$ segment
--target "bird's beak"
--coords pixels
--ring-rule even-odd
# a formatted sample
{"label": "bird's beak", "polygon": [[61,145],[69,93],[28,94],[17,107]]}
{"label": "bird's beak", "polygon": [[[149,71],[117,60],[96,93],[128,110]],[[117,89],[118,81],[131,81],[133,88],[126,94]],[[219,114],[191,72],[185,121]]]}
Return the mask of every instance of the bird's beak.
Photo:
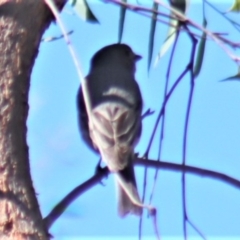
{"label": "bird's beak", "polygon": [[135,61],[139,61],[138,60],[142,59],[142,56],[135,54],[134,59]]}

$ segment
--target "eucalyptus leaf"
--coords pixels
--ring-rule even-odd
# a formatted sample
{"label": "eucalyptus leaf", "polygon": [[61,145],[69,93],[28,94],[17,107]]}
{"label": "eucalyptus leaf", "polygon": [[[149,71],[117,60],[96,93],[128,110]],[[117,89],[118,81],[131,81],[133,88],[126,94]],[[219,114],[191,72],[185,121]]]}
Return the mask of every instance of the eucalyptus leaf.
{"label": "eucalyptus leaf", "polygon": [[[149,44],[148,61],[148,71],[150,68],[152,58],[154,43],[154,39],[156,27],[156,21],[157,23],[156,17],[157,19],[157,15],[153,10],[151,21],[150,33],[149,40]],[[152,9],[156,11],[158,10],[158,3],[154,2],[153,5]]]}
{"label": "eucalyptus leaf", "polygon": [[[120,12],[119,27],[119,31],[118,42],[121,43],[123,33],[124,27],[125,18],[126,12],[126,7],[122,6],[120,8]],[[122,2],[126,3],[128,1],[126,0],[122,0]]]}
{"label": "eucalyptus leaf", "polygon": [[174,41],[176,38],[176,34],[178,26],[178,21],[173,19],[170,21],[171,25],[169,28],[167,36],[162,46],[161,47],[157,57],[154,64],[156,66],[161,58],[162,58],[172,45]]}
{"label": "eucalyptus leaf", "polygon": [[222,80],[220,80],[220,82],[227,81],[240,81],[240,67],[239,65],[237,74],[234,75],[226,78]]}
{"label": "eucalyptus leaf", "polygon": [[[194,75],[196,78],[199,74],[201,70],[202,66],[203,59],[204,57],[206,41],[206,32],[203,32],[202,35],[198,49],[197,57],[196,62],[194,69]],[[203,23],[203,27],[206,28],[207,24],[207,22],[205,18],[204,17]]]}
{"label": "eucalyptus leaf", "polygon": [[99,22],[91,10],[86,0],[72,0],[70,1],[71,5],[75,8],[75,10],[80,17],[85,21],[91,22],[93,23],[97,23]]}
{"label": "eucalyptus leaf", "polygon": [[[172,45],[174,42],[176,38],[176,34],[180,25],[180,21],[177,20],[173,18],[171,18],[169,22],[169,27],[167,36],[162,46],[161,47],[157,57],[154,64],[156,66],[161,58],[163,57]],[[188,0],[171,0],[170,3],[172,8],[173,8],[180,12],[185,13],[187,9],[188,5]],[[171,12],[171,16],[174,17],[174,14],[172,13]]]}
{"label": "eucalyptus leaf", "polygon": [[229,81],[240,81],[240,73],[238,72],[237,74],[226,78],[220,81],[220,82]]}
{"label": "eucalyptus leaf", "polygon": [[170,0],[171,6],[172,7],[176,9],[182,13],[185,13],[186,11],[187,6],[188,4],[186,0]]}
{"label": "eucalyptus leaf", "polygon": [[232,6],[229,10],[229,12],[239,12],[240,10],[240,0],[235,0]]}

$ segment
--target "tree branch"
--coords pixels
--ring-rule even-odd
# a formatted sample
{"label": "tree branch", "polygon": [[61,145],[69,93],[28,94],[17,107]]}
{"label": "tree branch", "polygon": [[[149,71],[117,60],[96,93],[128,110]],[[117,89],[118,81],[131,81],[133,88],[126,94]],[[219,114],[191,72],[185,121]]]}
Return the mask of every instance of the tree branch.
{"label": "tree branch", "polygon": [[[207,177],[219,180],[240,189],[240,181],[225,174],[205,169],[191,166],[173,163],[161,161],[150,160],[139,158],[135,159],[135,165],[140,166],[148,167],[158,169],[174,171],[179,172],[183,172],[192,174],[203,177]],[[95,174],[89,179],[80,185],[75,188],[58,203],[48,215],[48,216],[44,218],[44,222],[47,229],[49,229],[52,225],[64,211],[75,199],[101,181],[105,177],[110,173],[106,167],[99,171]]]}

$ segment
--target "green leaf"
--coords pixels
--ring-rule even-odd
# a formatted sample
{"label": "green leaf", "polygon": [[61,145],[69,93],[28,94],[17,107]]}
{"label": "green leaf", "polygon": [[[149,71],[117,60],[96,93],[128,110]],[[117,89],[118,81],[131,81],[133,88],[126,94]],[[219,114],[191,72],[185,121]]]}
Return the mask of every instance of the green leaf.
{"label": "green leaf", "polygon": [[231,12],[239,12],[240,10],[240,0],[235,0],[232,6],[229,10]]}
{"label": "green leaf", "polygon": [[[175,19],[171,18],[169,23],[169,28],[167,36],[162,46],[161,47],[157,57],[154,65],[156,66],[161,58],[162,58],[172,45],[176,38],[176,34],[180,25],[180,21],[179,21]],[[171,0],[170,3],[171,3],[171,7],[176,9],[178,11],[185,13],[187,8],[188,3],[187,0]],[[175,16],[173,15],[175,14],[171,13],[172,16]]]}
{"label": "green leaf", "polygon": [[[125,17],[126,11],[126,7],[122,6],[120,8],[120,14],[119,25],[119,29],[118,42],[121,43],[123,33],[124,27]],[[126,3],[128,1],[126,0],[122,0],[122,2]]]}
{"label": "green leaf", "polygon": [[154,64],[156,66],[161,58],[162,58],[172,45],[174,41],[176,38],[176,34],[178,26],[178,21],[173,19],[170,21],[171,25],[169,28],[167,36],[162,46],[161,47],[157,57]]}
{"label": "green leaf", "polygon": [[[151,22],[150,33],[149,40],[149,44],[148,61],[148,71],[149,71],[151,63],[153,51],[154,43],[154,39],[156,27],[156,22],[157,14],[153,12]],[[152,9],[157,11],[158,9],[158,3],[154,2],[153,5]]]}
{"label": "green leaf", "polygon": [[93,23],[97,23],[99,22],[89,7],[89,6],[86,0],[71,0],[70,3],[75,9],[75,10],[80,17],[85,21],[91,22]]}
{"label": "green leaf", "polygon": [[[194,69],[194,73],[193,73],[196,78],[199,74],[201,70],[202,66],[202,64],[204,56],[206,40],[206,32],[203,32],[200,42],[198,49],[197,58],[196,63]],[[207,24],[207,22],[205,18],[204,17],[203,23],[203,27],[206,28]]]}
{"label": "green leaf", "polygon": [[234,75],[226,78],[220,81],[220,82],[227,81],[240,81],[240,68],[238,68],[238,70],[237,74]]}
{"label": "green leaf", "polygon": [[185,13],[187,5],[187,1],[185,0],[170,0],[171,6],[172,7],[176,9],[182,13]]}

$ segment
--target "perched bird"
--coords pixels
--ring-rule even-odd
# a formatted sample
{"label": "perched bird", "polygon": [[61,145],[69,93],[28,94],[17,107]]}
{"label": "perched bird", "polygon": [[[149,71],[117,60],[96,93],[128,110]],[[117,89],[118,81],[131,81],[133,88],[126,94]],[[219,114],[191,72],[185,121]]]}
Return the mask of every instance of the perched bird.
{"label": "perched bird", "polygon": [[[87,113],[82,91],[80,86],[77,99],[79,114],[79,122],[81,133],[83,138],[90,147],[100,153],[102,159],[106,164],[111,172],[116,173],[124,181],[132,195],[141,203],[137,190],[133,166],[134,154],[134,148],[140,138],[141,132],[141,127],[142,99],[139,87],[134,76],[136,68],[135,63],[142,57],[135,54],[129,46],[124,44],[112,44],[101,49],[92,57],[90,71],[86,79],[88,94],[91,106],[91,121],[89,121],[89,117]],[[137,215],[141,215],[142,211],[142,207],[133,204],[118,180],[117,182],[118,188],[118,214],[122,217],[129,213]]]}

